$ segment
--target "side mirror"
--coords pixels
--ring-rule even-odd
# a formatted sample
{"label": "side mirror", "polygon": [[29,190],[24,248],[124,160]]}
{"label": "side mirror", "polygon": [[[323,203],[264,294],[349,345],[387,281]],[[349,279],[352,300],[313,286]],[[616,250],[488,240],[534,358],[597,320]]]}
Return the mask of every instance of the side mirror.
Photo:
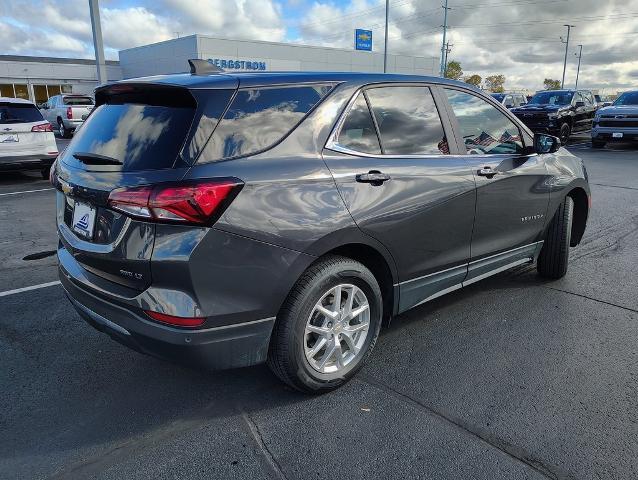
{"label": "side mirror", "polygon": [[561,145],[561,142],[559,138],[554,136],[549,135],[540,133],[536,133],[534,136],[534,148],[536,153],[541,154],[545,154],[557,152]]}
{"label": "side mirror", "polygon": [[585,102],[581,101],[577,101],[575,105],[577,107],[575,108],[580,108],[585,106]]}

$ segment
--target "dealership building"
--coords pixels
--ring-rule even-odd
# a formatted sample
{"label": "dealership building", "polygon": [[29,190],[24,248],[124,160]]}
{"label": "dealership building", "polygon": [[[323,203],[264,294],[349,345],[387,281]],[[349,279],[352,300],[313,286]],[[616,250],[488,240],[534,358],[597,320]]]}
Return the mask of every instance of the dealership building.
{"label": "dealership building", "polygon": [[[188,69],[187,60],[191,58],[207,59],[227,71],[338,71],[383,72],[383,54],[373,51],[360,50],[350,49],[342,49],[260,41],[232,40],[202,35],[192,35],[157,43],[119,51],[120,66],[124,78],[170,73],[184,72]],[[438,57],[424,57],[389,54],[387,60],[387,72],[398,73],[432,75],[438,68]]]}
{"label": "dealership building", "polygon": [[[372,32],[366,32],[367,43],[354,40],[352,49],[345,49],[260,41],[232,40],[203,35],[193,35],[123,50],[119,52],[119,61],[106,61],[108,81],[143,76],[183,72],[188,70],[187,60],[191,58],[207,59],[227,71],[310,71],[383,72],[383,54],[372,50]],[[97,72],[94,60],[65,58],[0,55],[0,96],[24,98],[40,104],[58,93],[91,93],[97,85]],[[387,71],[394,73],[436,75],[438,70],[438,58],[431,56],[415,56],[387,54]],[[355,50],[355,44],[363,50]]]}
{"label": "dealership building", "polygon": [[[97,72],[95,60],[46,57],[0,55],[0,97],[10,97],[28,99],[36,103],[43,103],[51,96],[62,93],[91,93],[97,85]],[[118,61],[106,61],[106,67],[108,80],[117,80],[122,78],[122,72]]]}

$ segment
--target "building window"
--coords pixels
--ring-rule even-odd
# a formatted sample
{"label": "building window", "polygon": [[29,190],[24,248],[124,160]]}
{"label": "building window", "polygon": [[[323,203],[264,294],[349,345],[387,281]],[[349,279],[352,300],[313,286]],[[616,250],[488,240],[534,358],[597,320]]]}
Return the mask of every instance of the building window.
{"label": "building window", "polygon": [[14,97],[13,84],[0,84],[0,97],[7,97],[12,98]]}
{"label": "building window", "polygon": [[42,104],[48,100],[47,90],[47,86],[45,85],[33,85],[34,96],[36,105]]}
{"label": "building window", "polygon": [[47,85],[48,95],[49,98],[53,96],[58,95],[61,93],[60,85]]}
{"label": "building window", "polygon": [[72,85],[71,85],[63,84],[65,85],[61,85],[61,93],[72,93]]}
{"label": "building window", "polygon": [[28,88],[26,84],[14,84],[15,92],[15,97],[24,99],[29,100],[29,95]]}

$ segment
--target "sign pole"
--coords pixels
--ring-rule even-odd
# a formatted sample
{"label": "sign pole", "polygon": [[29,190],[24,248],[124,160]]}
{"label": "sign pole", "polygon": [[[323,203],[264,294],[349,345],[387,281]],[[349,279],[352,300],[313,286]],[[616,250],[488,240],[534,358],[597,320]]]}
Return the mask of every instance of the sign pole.
{"label": "sign pole", "polygon": [[385,11],[385,26],[384,49],[384,54],[383,73],[387,73],[387,60],[388,38],[388,28],[389,6],[389,0],[386,0]]}

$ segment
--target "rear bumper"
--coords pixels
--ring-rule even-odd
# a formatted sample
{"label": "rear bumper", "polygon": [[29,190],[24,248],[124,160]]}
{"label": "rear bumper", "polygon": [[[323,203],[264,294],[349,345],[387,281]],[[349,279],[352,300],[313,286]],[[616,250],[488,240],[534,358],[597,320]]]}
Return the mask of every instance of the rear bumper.
{"label": "rear bumper", "polygon": [[32,154],[28,155],[20,155],[4,156],[0,155],[0,170],[26,170],[41,169],[52,165],[57,155],[37,154]]}
{"label": "rear bumper", "polygon": [[67,119],[63,118],[63,121],[65,128],[73,130],[73,129],[77,129],[79,127],[83,124],[84,120]]}
{"label": "rear bumper", "polygon": [[141,353],[147,354],[158,358],[185,365],[216,370],[248,366],[262,363],[266,360],[271,332],[275,321],[274,317],[255,320],[238,324],[202,329],[180,329],[160,324],[143,317],[144,314],[125,308],[81,287],[75,283],[70,273],[60,263],[59,276],[68,298],[82,318],[98,330],[105,333],[118,342]]}

